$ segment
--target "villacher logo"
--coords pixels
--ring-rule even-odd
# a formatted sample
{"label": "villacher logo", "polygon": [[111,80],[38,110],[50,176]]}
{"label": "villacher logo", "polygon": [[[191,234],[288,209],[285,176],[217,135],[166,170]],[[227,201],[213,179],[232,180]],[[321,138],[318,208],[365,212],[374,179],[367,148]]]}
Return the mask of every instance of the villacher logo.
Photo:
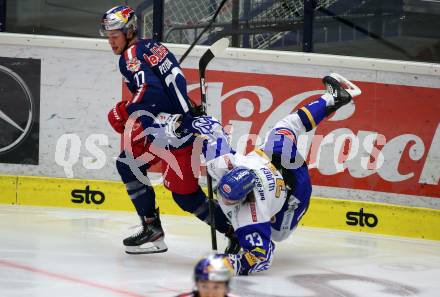
{"label": "villacher logo", "polygon": [[39,126],[39,102],[40,80],[40,60],[30,59],[4,58],[0,58],[0,163],[33,164],[38,164]]}

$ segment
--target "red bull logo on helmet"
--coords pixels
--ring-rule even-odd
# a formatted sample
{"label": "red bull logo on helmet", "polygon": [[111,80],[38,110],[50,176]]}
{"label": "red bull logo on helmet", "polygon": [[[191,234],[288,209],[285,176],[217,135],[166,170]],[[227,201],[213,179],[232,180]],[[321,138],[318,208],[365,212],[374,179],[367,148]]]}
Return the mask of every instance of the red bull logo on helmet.
{"label": "red bull logo on helmet", "polygon": [[134,12],[131,8],[127,7],[123,9],[115,12],[115,16],[125,23],[127,23],[131,14]]}
{"label": "red bull logo on helmet", "polygon": [[111,9],[105,13],[101,21],[102,29],[105,30],[109,30],[122,29],[128,23],[131,16],[134,15],[134,10],[128,7],[124,6],[118,6]]}

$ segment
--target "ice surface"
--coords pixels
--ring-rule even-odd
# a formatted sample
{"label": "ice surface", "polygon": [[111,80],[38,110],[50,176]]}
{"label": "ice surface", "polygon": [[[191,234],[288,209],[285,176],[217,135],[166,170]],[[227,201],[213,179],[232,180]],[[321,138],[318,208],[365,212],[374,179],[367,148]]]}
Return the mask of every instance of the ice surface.
{"label": "ice surface", "polygon": [[[0,297],[46,296],[85,296],[89,297],[106,296],[134,296],[153,297],[172,296],[192,288],[192,268],[199,258],[210,253],[210,230],[202,223],[191,217],[162,216],[168,248],[168,253],[149,255],[126,255],[121,240],[135,231],[132,227],[139,223],[134,212],[88,211],[69,209],[1,205],[0,210]],[[440,296],[440,242],[427,241],[307,228],[299,228],[287,241],[277,244],[273,265],[270,270],[256,275],[235,278],[232,283],[232,292],[244,297],[279,296],[347,297]],[[220,248],[224,247],[226,242],[222,236],[218,236]]]}

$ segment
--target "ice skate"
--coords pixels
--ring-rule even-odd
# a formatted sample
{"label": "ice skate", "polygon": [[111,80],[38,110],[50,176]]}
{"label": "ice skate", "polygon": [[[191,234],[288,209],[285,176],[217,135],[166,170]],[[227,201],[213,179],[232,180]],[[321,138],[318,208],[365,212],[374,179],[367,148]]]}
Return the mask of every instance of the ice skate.
{"label": "ice skate", "polygon": [[158,209],[156,209],[155,217],[149,219],[141,216],[142,225],[140,230],[135,234],[123,240],[123,243],[126,248],[126,253],[131,254],[143,254],[160,253],[165,252],[168,250],[167,246],[164,241],[164,232],[161,223]]}
{"label": "ice skate", "polygon": [[333,97],[334,101],[334,105],[327,107],[327,115],[332,113],[344,105],[348,104],[352,99],[352,98],[357,96],[361,94],[361,90],[355,85],[347,79],[336,73],[332,73],[328,76],[325,76],[322,81],[326,87],[327,93]]}

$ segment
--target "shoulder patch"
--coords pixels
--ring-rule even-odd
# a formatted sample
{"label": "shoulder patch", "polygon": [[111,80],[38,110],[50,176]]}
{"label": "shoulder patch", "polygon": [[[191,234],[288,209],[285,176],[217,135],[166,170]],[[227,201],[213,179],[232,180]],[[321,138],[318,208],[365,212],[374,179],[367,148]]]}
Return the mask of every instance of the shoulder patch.
{"label": "shoulder patch", "polygon": [[127,66],[127,70],[131,71],[132,72],[136,72],[140,70],[141,64],[141,62],[136,56],[132,58],[128,60],[127,60],[126,64]]}

